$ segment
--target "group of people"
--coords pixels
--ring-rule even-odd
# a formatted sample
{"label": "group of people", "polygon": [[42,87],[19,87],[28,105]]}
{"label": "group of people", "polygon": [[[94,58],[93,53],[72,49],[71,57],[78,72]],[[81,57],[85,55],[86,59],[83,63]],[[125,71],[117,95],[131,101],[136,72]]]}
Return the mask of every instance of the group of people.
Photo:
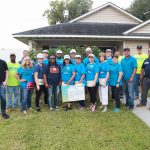
{"label": "group of people", "polygon": [[[62,85],[74,85],[81,84],[85,86],[85,90],[89,92],[88,93],[90,98],[90,109],[93,113],[96,109],[97,95],[98,93],[101,105],[102,112],[107,112],[108,108],[108,98],[110,94],[115,103],[114,112],[120,112],[120,98],[125,94],[126,101],[126,105],[127,109],[132,110],[134,107],[134,100],[139,98],[141,92],[141,102],[136,107],[141,107],[146,106],[147,101],[147,97],[148,91],[150,87],[150,50],[148,50],[148,55],[142,52],[142,45],[137,45],[137,54],[131,57],[129,48],[124,48],[124,56],[121,56],[119,50],[115,49],[112,54],[112,49],[106,49],[105,53],[103,52],[99,53],[98,59],[92,52],[92,49],[88,46],[85,51],[86,55],[86,58],[82,59],[82,56],[78,54],[75,49],[70,50],[70,55],[64,55],[63,57],[63,52],[61,50],[57,50],[56,55],[52,54],[51,53],[49,57],[49,51],[44,49],[42,53],[38,53],[36,61],[31,60],[29,56],[29,52],[27,50],[23,51],[23,58],[17,64],[16,59],[16,54],[11,52],[10,57],[10,62],[6,63],[6,62],[0,59],[0,88],[1,110],[2,115],[6,120],[10,116],[6,113],[6,109],[18,109],[19,105],[18,104],[20,99],[22,113],[27,114],[27,109],[32,111],[32,105],[31,101],[33,92],[35,91],[35,100],[36,110],[40,112],[40,102],[41,94],[44,93],[44,101],[45,105],[49,107],[50,111],[59,109],[59,96]],[[79,106],[82,111],[85,107],[85,100],[79,100]],[[68,102],[65,107],[65,111],[72,110],[72,103]],[[7,106],[6,103],[6,91],[7,93]],[[52,98],[54,98],[54,103],[52,102]]]}

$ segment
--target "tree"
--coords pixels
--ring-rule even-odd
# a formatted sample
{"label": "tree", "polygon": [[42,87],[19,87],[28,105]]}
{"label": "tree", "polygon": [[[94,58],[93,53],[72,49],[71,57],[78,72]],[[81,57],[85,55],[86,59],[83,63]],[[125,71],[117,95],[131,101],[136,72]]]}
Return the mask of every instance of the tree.
{"label": "tree", "polygon": [[49,9],[45,10],[44,15],[45,16],[47,17],[49,25],[50,24],[54,24],[67,22],[71,20],[88,12],[91,10],[93,2],[92,0],[65,0],[67,1],[61,0],[62,1],[58,0],[54,0],[49,3]]}
{"label": "tree", "polygon": [[130,6],[127,11],[133,15],[144,21],[150,19],[150,0],[134,0],[132,4]]}

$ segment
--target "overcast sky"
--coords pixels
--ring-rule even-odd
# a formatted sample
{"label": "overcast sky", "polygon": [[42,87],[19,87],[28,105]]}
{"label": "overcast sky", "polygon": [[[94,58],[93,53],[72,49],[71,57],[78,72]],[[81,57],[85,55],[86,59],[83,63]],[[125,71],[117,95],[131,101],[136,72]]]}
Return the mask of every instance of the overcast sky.
{"label": "overcast sky", "polygon": [[[0,48],[13,49],[17,48],[18,49],[23,49],[28,48],[28,46],[12,38],[12,34],[15,33],[37,28],[46,26],[48,25],[47,20],[47,19],[42,16],[44,10],[48,8],[48,3],[49,5],[50,0],[3,0],[2,2],[1,0],[0,11],[0,17],[1,21],[0,30]],[[94,4],[93,3],[93,8],[97,7],[110,1],[124,9],[130,6],[130,5],[133,0],[93,0]]]}

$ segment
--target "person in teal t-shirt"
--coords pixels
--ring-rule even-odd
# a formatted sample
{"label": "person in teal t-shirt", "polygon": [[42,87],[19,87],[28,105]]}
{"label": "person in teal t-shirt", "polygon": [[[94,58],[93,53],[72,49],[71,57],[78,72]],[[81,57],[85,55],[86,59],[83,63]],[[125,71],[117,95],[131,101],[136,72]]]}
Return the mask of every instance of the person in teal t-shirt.
{"label": "person in teal t-shirt", "polygon": [[114,55],[112,58],[113,60],[113,64],[109,67],[110,77],[110,84],[112,91],[113,99],[115,100],[116,104],[116,106],[113,111],[116,112],[118,112],[120,109],[120,98],[119,96],[120,92],[120,88],[119,88],[122,84],[122,77],[123,73],[122,72],[122,68],[121,64],[119,64],[118,60],[118,56]]}

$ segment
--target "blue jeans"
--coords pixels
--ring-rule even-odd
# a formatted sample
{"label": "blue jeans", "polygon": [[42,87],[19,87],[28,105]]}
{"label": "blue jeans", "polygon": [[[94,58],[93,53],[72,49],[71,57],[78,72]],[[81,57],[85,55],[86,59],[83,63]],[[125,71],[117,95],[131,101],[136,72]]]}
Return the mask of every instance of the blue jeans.
{"label": "blue jeans", "polygon": [[58,107],[58,86],[52,86],[48,88],[49,96],[48,100],[49,98],[49,107],[52,108],[52,97],[54,94],[54,108]]}
{"label": "blue jeans", "polygon": [[134,82],[131,83],[130,84],[128,80],[124,80],[124,89],[126,100],[126,105],[130,107],[131,108],[135,107],[134,106],[134,93],[133,86],[134,88],[133,83]]}
{"label": "blue jeans", "polygon": [[33,92],[33,88],[32,90],[22,89],[21,90],[22,95],[21,98],[22,98],[21,101],[22,107],[22,111],[25,111],[26,110],[26,106],[29,108],[31,108],[31,101]]}
{"label": "blue jeans", "polygon": [[6,89],[0,82],[0,93],[1,107],[1,112],[4,113],[5,113],[6,109]]}
{"label": "blue jeans", "polygon": [[12,98],[14,94],[14,104],[13,104],[15,109],[16,108],[18,107],[18,103],[19,91],[19,86],[7,86],[7,91],[8,101],[6,102],[8,102],[7,106],[8,108],[12,108]]}
{"label": "blue jeans", "polygon": [[140,74],[136,74],[134,77],[133,85],[134,87],[134,96],[139,97],[139,84],[140,78]]}

